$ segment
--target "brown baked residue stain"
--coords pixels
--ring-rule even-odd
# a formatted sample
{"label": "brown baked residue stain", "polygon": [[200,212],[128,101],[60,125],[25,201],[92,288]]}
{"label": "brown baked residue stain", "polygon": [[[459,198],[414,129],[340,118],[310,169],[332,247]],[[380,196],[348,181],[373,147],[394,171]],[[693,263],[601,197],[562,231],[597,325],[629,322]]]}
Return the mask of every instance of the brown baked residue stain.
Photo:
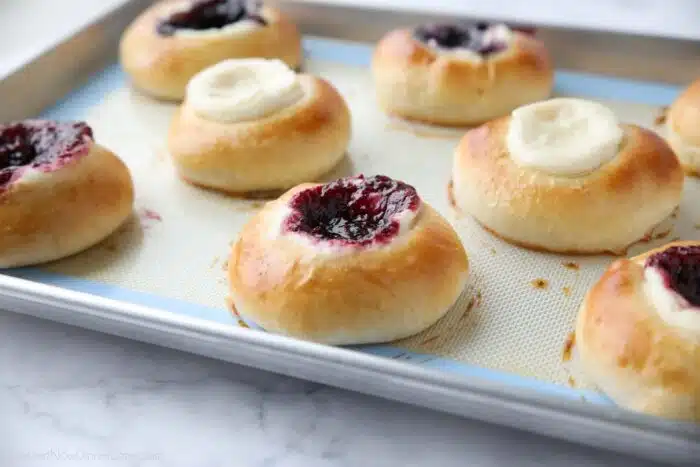
{"label": "brown baked residue stain", "polygon": [[576,340],[575,332],[571,332],[567,337],[564,346],[562,356],[562,361],[567,362],[571,360],[574,346],[575,346]]}
{"label": "brown baked residue stain", "polygon": [[649,243],[655,240],[663,239],[670,235],[673,230],[673,228],[658,233],[654,233],[653,229],[646,234],[638,241],[627,247],[627,249],[619,256],[627,256],[629,250],[636,246]]}
{"label": "brown baked residue stain", "polygon": [[235,305],[230,297],[226,297],[225,301],[227,306],[233,315],[236,319],[239,326],[245,328],[249,328],[249,326],[243,321],[238,312],[235,306]]}
{"label": "brown baked residue stain", "polygon": [[571,376],[569,376],[567,381],[569,386],[573,388],[577,387],[576,386],[576,382],[575,379]]}
{"label": "brown baked residue stain", "polygon": [[534,288],[539,289],[547,289],[549,284],[547,280],[540,278],[539,278],[532,281],[531,284]]}
{"label": "brown baked residue stain", "polygon": [[653,237],[654,240],[664,239],[665,238],[672,233],[672,229],[670,229],[656,234]]}
{"label": "brown baked residue stain", "polygon": [[234,207],[237,211],[246,212],[252,212],[257,211],[261,209],[266,205],[266,201],[258,200],[250,200],[238,205]]}
{"label": "brown baked residue stain", "polygon": [[464,311],[460,317],[460,321],[466,319],[477,304],[477,297],[472,297],[467,304]]}
{"label": "brown baked residue stain", "polygon": [[481,291],[477,291],[477,293],[474,299],[474,302],[472,308],[477,308],[481,305],[482,301],[482,295]]}
{"label": "brown baked residue stain", "polygon": [[219,259],[220,258],[216,257],[215,258],[214,257],[210,263],[209,268],[209,269],[213,269],[216,265],[218,263]]}
{"label": "brown baked residue stain", "polygon": [[667,118],[668,106],[664,106],[659,109],[659,112],[654,121],[654,124],[658,126],[662,125],[666,122]]}
{"label": "brown baked residue stain", "polygon": [[435,341],[441,337],[438,335],[432,337],[427,339],[420,344],[423,345],[427,345]]}
{"label": "brown baked residue stain", "polygon": [[106,250],[110,252],[114,252],[118,251],[119,248],[118,239],[114,237],[109,237],[99,245]]}
{"label": "brown baked residue stain", "polygon": [[450,179],[447,184],[447,195],[448,201],[450,205],[452,208],[456,208],[456,203],[454,198],[453,187],[453,181]]}
{"label": "brown baked residue stain", "polygon": [[565,287],[562,287],[562,291],[564,295],[568,297],[571,296],[572,292],[572,291],[571,287],[567,286],[563,286]]}
{"label": "brown baked residue stain", "polygon": [[229,266],[228,260],[224,260],[226,261],[223,261],[222,266],[221,266],[223,271],[228,271],[228,264]]}
{"label": "brown baked residue stain", "polygon": [[490,250],[491,254],[495,256],[497,254],[497,250],[496,249],[492,247],[491,249],[490,247]]}
{"label": "brown baked residue stain", "polygon": [[566,262],[562,263],[564,267],[568,269],[577,271],[580,269],[580,265],[578,263],[571,261],[570,262]]}

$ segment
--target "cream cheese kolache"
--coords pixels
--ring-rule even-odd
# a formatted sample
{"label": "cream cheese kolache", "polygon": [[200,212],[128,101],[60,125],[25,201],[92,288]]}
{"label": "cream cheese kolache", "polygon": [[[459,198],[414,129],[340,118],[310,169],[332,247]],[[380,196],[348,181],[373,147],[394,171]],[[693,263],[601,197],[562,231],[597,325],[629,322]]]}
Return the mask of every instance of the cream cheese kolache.
{"label": "cream cheese kolache", "polygon": [[451,225],[421,197],[412,185],[380,175],[369,177],[358,175],[323,184],[301,184],[268,204],[245,225],[233,247],[228,262],[231,299],[240,317],[271,332],[332,345],[362,344],[389,341],[413,335],[432,325],[448,311],[464,289],[469,266],[466,252]]}
{"label": "cream cheese kolache", "polygon": [[683,186],[683,172],[678,159],[664,140],[651,131],[638,126],[620,123],[614,113],[602,104],[576,98],[557,98],[527,105],[513,111],[510,115],[466,132],[456,149],[452,173],[452,196],[457,210],[469,213],[487,229],[506,240],[525,247],[559,253],[595,254],[602,253],[621,254],[631,245],[651,233],[652,229],[668,217],[679,204]]}
{"label": "cream cheese kolache", "polygon": [[154,97],[169,100],[182,100],[189,80],[200,71],[221,61],[232,58],[262,58],[279,59],[295,70],[300,67],[302,59],[301,37],[295,25],[277,9],[257,1],[235,0],[178,0],[174,1],[160,1],[141,14],[123,33],[120,44],[120,62],[135,87]]}
{"label": "cream cheese kolache", "polygon": [[475,24],[430,24],[392,31],[382,38],[377,45],[372,59],[372,69],[379,105],[389,114],[411,120],[451,126],[476,125],[507,114],[516,107],[549,97],[552,90],[554,73],[548,53],[543,43],[531,34],[511,28],[504,24],[479,23]]}
{"label": "cream cheese kolache", "polygon": [[123,224],[132,212],[134,195],[131,175],[124,163],[112,152],[95,142],[92,130],[85,122],[62,122],[46,120],[25,120],[0,125],[0,234],[0,268],[20,267],[53,261],[82,251],[100,242]]}
{"label": "cream cheese kolache", "polygon": [[219,63],[200,72],[189,82],[185,99],[173,118],[168,135],[168,148],[176,168],[182,178],[192,184],[242,196],[261,192],[284,191],[302,182],[312,182],[329,172],[344,158],[351,132],[350,112],[343,98],[329,82],[316,76],[296,73],[280,60],[260,59],[231,59]]}
{"label": "cream cheese kolache", "polygon": [[630,259],[619,260],[612,264],[588,293],[580,308],[576,328],[576,348],[583,369],[596,385],[618,404],[629,409],[668,418],[700,422],[700,242],[674,242]]}
{"label": "cream cheese kolache", "polygon": [[666,114],[666,120],[665,135],[667,140],[680,160],[687,175],[700,176],[700,79],[688,86],[676,99],[669,108]]}

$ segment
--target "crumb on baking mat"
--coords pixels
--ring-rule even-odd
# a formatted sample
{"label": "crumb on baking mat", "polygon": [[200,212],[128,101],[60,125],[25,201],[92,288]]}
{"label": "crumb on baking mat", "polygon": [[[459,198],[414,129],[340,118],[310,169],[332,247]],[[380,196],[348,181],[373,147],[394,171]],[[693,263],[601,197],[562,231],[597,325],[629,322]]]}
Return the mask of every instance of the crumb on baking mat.
{"label": "crumb on baking mat", "polygon": [[667,119],[668,106],[664,106],[660,107],[659,111],[656,117],[655,116],[654,124],[658,126],[665,124]]}
{"label": "crumb on baking mat", "polygon": [[238,325],[243,328],[250,328],[243,320],[240,316],[235,306],[235,305],[230,297],[226,297],[225,301],[228,309],[229,309],[234,317],[237,321]]}
{"label": "crumb on baking mat", "polygon": [[562,355],[562,359],[565,363],[571,360],[576,341],[576,337],[575,332],[571,332],[567,337],[563,348]]}

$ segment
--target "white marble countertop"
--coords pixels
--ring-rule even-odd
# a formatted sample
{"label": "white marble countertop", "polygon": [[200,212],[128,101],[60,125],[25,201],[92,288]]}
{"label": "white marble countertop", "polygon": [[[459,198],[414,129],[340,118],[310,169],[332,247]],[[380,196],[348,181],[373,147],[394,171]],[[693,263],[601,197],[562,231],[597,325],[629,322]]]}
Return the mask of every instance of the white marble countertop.
{"label": "white marble countertop", "polygon": [[499,466],[618,466],[653,467],[650,463],[454,417],[238,366],[10,313],[0,313],[0,467],[59,467],[68,466],[103,467],[250,467]]}
{"label": "white marble countertop", "polygon": [[[638,460],[555,441],[242,367],[0,311],[0,466],[19,467],[83,466],[88,467],[205,467],[258,466],[262,467],[429,466],[652,466]],[[59,9],[53,0],[0,1],[0,60],[2,73],[32,56],[79,23],[66,19],[76,11],[83,11],[82,22],[120,0],[63,0]],[[26,28],[22,18],[31,18],[34,28]]]}

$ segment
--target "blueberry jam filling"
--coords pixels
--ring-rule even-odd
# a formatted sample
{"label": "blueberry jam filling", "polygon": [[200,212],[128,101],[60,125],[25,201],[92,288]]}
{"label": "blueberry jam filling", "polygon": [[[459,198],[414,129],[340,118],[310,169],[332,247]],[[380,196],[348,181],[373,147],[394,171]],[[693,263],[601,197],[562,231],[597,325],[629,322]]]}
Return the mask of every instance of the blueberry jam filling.
{"label": "blueberry jam filling", "polygon": [[700,307],[700,246],[674,246],[653,255],[648,258],[646,262],[646,267],[655,267],[660,273],[665,281],[665,285],[679,294],[695,307]]}
{"label": "blueberry jam filling", "polygon": [[421,201],[414,187],[402,182],[380,175],[367,178],[359,176],[345,178],[299,192],[289,201],[292,212],[285,221],[284,230],[288,232],[304,233],[319,241],[328,241],[336,244],[364,246],[374,243],[387,243],[399,233],[400,226],[397,216],[408,210],[415,212],[419,208]]}
{"label": "blueberry jam filling", "polygon": [[432,24],[420,26],[415,30],[414,35],[416,39],[426,44],[436,46],[445,49],[466,49],[485,56],[499,52],[507,48],[508,44],[501,39],[497,38],[493,33],[493,25],[486,23],[477,23],[469,25],[441,24]]}
{"label": "blueberry jam filling", "polygon": [[86,145],[92,138],[92,130],[85,122],[58,122],[35,120],[0,125],[0,189],[11,181],[23,170],[28,167],[50,170],[61,165],[80,153],[85,149]]}
{"label": "blueberry jam filling", "polygon": [[167,18],[159,22],[157,29],[158,33],[165,36],[170,36],[183,29],[192,30],[220,29],[228,25],[245,20],[252,20],[263,26],[267,24],[266,20],[260,15],[261,3],[242,0],[194,0],[188,9],[173,13]]}

